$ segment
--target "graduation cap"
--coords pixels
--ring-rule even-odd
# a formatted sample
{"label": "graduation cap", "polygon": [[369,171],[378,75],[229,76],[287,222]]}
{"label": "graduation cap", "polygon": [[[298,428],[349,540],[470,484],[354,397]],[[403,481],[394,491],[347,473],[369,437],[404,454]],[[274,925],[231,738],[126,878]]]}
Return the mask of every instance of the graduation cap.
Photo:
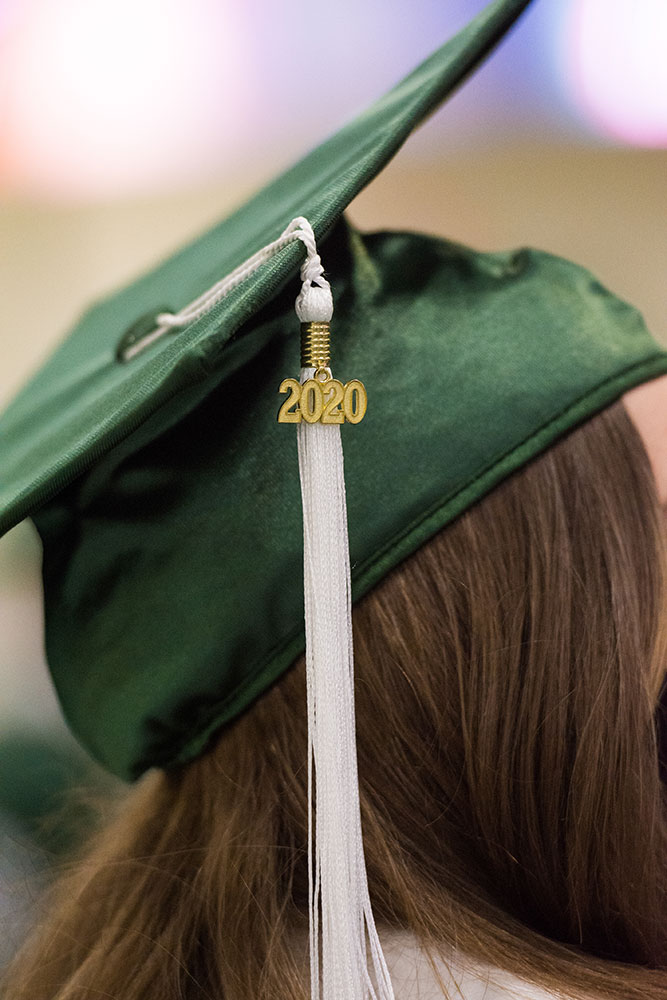
{"label": "graduation cap", "polygon": [[[648,333],[637,311],[614,297],[580,266],[536,250],[483,254],[445,240],[411,233],[359,234],[341,216],[349,202],[391,158],[411,131],[453,91],[508,30],[530,0],[494,0],[477,18],[369,109],[268,186],[218,226],[125,289],[92,308],[9,408],[0,424],[0,528],[5,531],[27,515],[33,517],[43,542],[47,657],[68,723],[89,752],[114,773],[131,780],[150,767],[186,763],[282,674],[304,649],[303,526],[294,434],[275,419],[282,380],[299,373],[294,297],[300,266],[305,297],[326,313],[329,300],[318,251],[334,286],[333,367],[342,387],[364,379],[369,409],[360,426],[343,427],[351,571],[348,582],[344,496],[335,490],[327,501],[336,512],[344,646],[346,608],[445,525],[565,433],[637,385],[667,371],[667,351]],[[363,921],[371,928],[359,829],[355,826],[347,847],[362,914],[355,958],[365,950]],[[306,419],[298,427],[301,452],[327,437],[340,440],[341,428]],[[302,453],[303,509],[321,488],[307,478],[319,461]],[[306,357],[305,377],[330,381],[328,357]],[[371,950],[380,997],[391,991],[371,934]],[[362,408],[362,388],[350,389],[346,422],[356,423]],[[354,987],[333,989],[335,997],[366,995],[365,962]],[[302,412],[313,418],[321,390],[303,386]],[[322,327],[309,325],[305,333],[320,350]],[[320,314],[306,316],[306,323],[327,323]],[[356,776],[354,754],[344,763]]]}

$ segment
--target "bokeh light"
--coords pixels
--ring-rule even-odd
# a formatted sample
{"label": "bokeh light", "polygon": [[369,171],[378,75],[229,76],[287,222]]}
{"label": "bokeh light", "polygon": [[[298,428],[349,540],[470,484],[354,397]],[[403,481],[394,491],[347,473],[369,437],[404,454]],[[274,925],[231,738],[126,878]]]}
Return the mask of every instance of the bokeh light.
{"label": "bokeh light", "polygon": [[588,124],[613,139],[640,146],[667,147],[667,1],[661,0],[572,0],[563,37],[564,72],[569,91]]}
{"label": "bokeh light", "polygon": [[235,4],[222,0],[65,0],[24,0],[19,12],[8,18],[0,42],[0,171],[7,186],[48,195],[109,197],[166,185],[210,160],[228,135],[241,131],[254,97],[253,48],[242,35],[245,24]]}

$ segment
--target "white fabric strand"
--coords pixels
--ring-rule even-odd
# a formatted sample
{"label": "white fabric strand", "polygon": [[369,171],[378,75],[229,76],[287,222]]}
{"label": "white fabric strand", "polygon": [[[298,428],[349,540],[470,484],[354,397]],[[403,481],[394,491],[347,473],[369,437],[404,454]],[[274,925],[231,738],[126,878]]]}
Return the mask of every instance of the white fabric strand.
{"label": "white fabric strand", "polygon": [[323,268],[317,251],[314,233],[309,221],[303,217],[296,217],[276,240],[262,248],[227,275],[177,313],[161,313],[156,318],[157,327],[126,349],[123,354],[123,359],[128,362],[151,344],[160,339],[166,334],[182,328],[195,322],[207,313],[233,290],[255,273],[262,265],[296,241],[302,241],[306,250],[306,258],[301,268],[302,289],[296,304],[297,314],[302,322],[310,321],[310,313],[316,313],[320,321],[328,322],[333,312],[333,305],[329,283],[323,275]]}
{"label": "white fabric strand", "polygon": [[317,252],[314,233],[308,220],[303,217],[297,217],[291,222],[278,239],[262,248],[177,314],[160,314],[157,318],[158,324],[172,328],[192,324],[208,312],[231,291],[253,274],[265,263],[294,242],[300,240],[306,248],[306,259],[301,269],[302,282],[310,287],[314,282],[330,292],[329,283],[322,279],[323,269]]}
{"label": "white fabric strand", "polygon": [[[311,1000],[393,1000],[393,990],[371,910],[362,840],[356,752],[350,568],[342,446],[340,426],[302,423],[298,427],[298,446],[304,522],[304,579],[308,702],[310,815],[315,812],[314,849],[312,819],[309,828]],[[302,369],[301,382],[314,375],[314,369]],[[367,935],[373,977],[368,967]],[[321,920],[321,953],[319,937]]]}

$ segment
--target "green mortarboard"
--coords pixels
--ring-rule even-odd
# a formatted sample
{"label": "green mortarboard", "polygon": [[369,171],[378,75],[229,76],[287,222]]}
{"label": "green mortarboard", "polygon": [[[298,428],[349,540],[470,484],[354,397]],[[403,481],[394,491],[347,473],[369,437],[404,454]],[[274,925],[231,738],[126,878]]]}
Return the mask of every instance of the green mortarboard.
{"label": "green mortarboard", "polygon": [[132,779],[151,766],[184,762],[200,752],[215,731],[242,711],[284,671],[304,648],[301,510],[293,433],[276,422],[280,379],[299,372],[293,304],[302,252],[292,245],[185,330],[168,334],[125,362],[118,348],[152,329],[158,313],[179,310],[281,232],[295,215],[311,221],[335,293],[334,361],[341,378],[363,377],[369,396],[369,412],[360,427],[344,429],[353,596],[356,600],[444,525],[571,428],[621,396],[628,388],[667,371],[667,352],[650,336],[638,315],[578,266],[536,250],[481,254],[442,239],[404,233],[358,234],[342,220],[342,211],[397,150],[413,128],[446,97],[490,50],[527,5],[528,0],[498,0],[382,99],[208,233],[126,289],[93,307],[4,415],[0,428],[0,527],[5,531],[25,516],[33,517],[43,540],[47,655],[66,717],[85,747],[113,773]]}

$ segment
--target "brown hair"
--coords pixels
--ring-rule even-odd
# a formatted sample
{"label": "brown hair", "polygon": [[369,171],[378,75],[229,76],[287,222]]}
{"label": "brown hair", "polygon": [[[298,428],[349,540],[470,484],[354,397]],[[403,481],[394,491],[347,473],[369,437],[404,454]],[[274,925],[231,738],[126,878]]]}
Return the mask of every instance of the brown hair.
{"label": "brown hair", "polygon": [[[396,570],[354,609],[359,767],[365,845],[371,894],[378,923],[411,931],[432,956],[452,949],[570,995],[625,1000],[667,1000],[667,823],[657,755],[656,706],[667,663],[667,542],[650,466],[636,430],[619,402],[573,432],[490,493]],[[198,760],[174,772],[150,774],[129,797],[120,816],[70,876],[55,887],[56,902],[8,975],[4,1000],[76,1000],[104,996],[127,1000],[202,998],[272,1000],[306,997],[306,731],[303,663],[299,662]]]}

